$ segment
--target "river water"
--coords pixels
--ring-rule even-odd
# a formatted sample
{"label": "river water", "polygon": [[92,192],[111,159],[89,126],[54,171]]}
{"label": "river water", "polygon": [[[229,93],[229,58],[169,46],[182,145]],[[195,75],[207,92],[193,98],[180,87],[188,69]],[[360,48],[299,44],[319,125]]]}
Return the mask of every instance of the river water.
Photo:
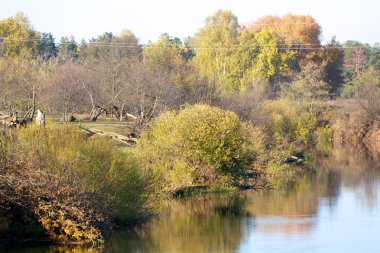
{"label": "river water", "polygon": [[172,201],[164,211],[150,222],[136,229],[116,232],[106,244],[104,249],[67,249],[55,247],[45,247],[17,249],[11,252],[122,252],[145,253],[195,253],[234,252],[238,253],[259,252],[380,252],[380,153],[367,148],[358,148],[346,147],[332,150],[329,154],[318,156],[313,166],[313,170],[293,180],[274,190],[245,191],[238,194],[218,196],[212,195],[198,197],[190,200]]}

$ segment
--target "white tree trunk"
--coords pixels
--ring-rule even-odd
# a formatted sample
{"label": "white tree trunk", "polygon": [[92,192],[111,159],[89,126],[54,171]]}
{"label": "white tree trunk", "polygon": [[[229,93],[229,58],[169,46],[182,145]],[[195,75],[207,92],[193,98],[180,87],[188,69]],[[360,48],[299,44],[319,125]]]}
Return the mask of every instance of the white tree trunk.
{"label": "white tree trunk", "polygon": [[38,110],[37,113],[36,121],[36,125],[40,126],[44,126],[46,125],[45,118],[45,113],[40,110]]}

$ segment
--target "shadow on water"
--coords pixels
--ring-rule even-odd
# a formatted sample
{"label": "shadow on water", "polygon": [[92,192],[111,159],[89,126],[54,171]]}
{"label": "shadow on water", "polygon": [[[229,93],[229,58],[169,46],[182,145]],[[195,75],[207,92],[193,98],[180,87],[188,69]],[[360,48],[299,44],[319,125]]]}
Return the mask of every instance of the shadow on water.
{"label": "shadow on water", "polygon": [[[107,242],[104,249],[71,249],[56,247],[29,249],[25,250],[21,249],[11,252],[132,252],[146,253],[173,252],[190,253],[225,252],[248,252],[252,249],[262,249],[258,246],[265,238],[269,238],[267,247],[273,244],[273,237],[280,238],[277,245],[286,245],[288,238],[302,237],[305,242],[313,236],[318,237],[317,231],[325,223],[321,216],[322,209],[331,212],[338,209],[344,195],[352,192],[357,205],[368,210],[380,211],[379,201],[380,177],[380,149],[371,147],[349,147],[334,148],[329,154],[317,154],[313,172],[305,174],[301,179],[290,180],[283,187],[269,191],[246,191],[227,196],[208,195],[188,200],[174,200],[169,203],[167,209],[149,223],[127,230],[115,232]],[[324,238],[312,240],[324,242]],[[296,244],[302,244],[302,241],[295,241]]]}

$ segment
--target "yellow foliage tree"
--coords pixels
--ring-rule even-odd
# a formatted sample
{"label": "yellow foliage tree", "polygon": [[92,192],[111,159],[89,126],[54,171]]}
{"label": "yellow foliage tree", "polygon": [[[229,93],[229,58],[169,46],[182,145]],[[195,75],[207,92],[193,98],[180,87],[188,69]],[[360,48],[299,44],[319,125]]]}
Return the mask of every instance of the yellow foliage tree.
{"label": "yellow foliage tree", "polygon": [[249,25],[247,28],[249,32],[255,34],[265,29],[272,29],[278,37],[282,39],[283,43],[280,47],[282,48],[291,49],[297,52],[297,57],[299,65],[303,66],[317,58],[321,45],[320,39],[321,31],[321,27],[314,18],[308,15],[296,15],[288,14],[282,17],[272,16],[266,16]]}
{"label": "yellow foliage tree", "polygon": [[38,32],[34,31],[29,22],[26,16],[22,13],[19,13],[12,17],[0,21],[0,56],[11,57],[20,56],[26,58],[30,57],[36,54],[40,35]]}
{"label": "yellow foliage tree", "polygon": [[235,51],[235,49],[239,32],[238,18],[229,11],[220,10],[213,15],[206,18],[204,27],[199,30],[194,39],[193,43],[196,53],[194,60],[202,76],[206,78],[211,82],[214,82],[220,85],[224,85],[226,82],[226,76],[229,72],[231,68],[231,63],[230,61]]}

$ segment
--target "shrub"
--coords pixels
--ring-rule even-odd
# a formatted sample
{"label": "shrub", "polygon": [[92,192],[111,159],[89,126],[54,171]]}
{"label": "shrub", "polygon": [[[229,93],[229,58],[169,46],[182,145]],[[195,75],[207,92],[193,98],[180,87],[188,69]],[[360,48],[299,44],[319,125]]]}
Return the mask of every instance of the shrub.
{"label": "shrub", "polygon": [[199,104],[192,106],[187,106],[178,112],[173,111],[167,112],[158,117],[152,125],[149,132],[144,134],[138,144],[136,154],[139,160],[150,173],[154,179],[157,187],[171,190],[197,184],[211,184],[222,176],[236,177],[251,164],[254,157],[254,152],[249,127],[240,121],[235,113],[227,111],[214,107]]}
{"label": "shrub", "polygon": [[307,103],[298,102],[284,99],[280,100],[267,102],[266,108],[271,116],[267,122],[265,122],[267,131],[269,144],[275,145],[288,148],[293,143],[297,141],[305,145],[313,145],[315,142],[315,132],[318,122],[317,115],[318,109],[309,107]]}
{"label": "shrub", "polygon": [[309,102],[313,102],[315,100],[321,100],[329,98],[329,89],[328,84],[324,81],[325,75],[322,67],[314,63],[310,63],[303,67],[301,71],[295,78],[293,82],[285,86],[283,92],[283,96],[295,100],[304,100]]}
{"label": "shrub", "polygon": [[272,137],[275,143],[278,144],[290,143],[294,138],[294,126],[288,117],[284,115],[278,113],[274,113],[272,116],[272,123],[271,125]]}
{"label": "shrub", "polygon": [[355,94],[356,87],[350,83],[345,83],[342,88],[341,93],[341,97],[344,98],[352,98],[356,95]]}
{"label": "shrub", "polygon": [[324,126],[326,127],[321,127],[316,130],[317,140],[318,140],[318,144],[325,145],[331,144],[333,140],[334,135],[334,131],[328,126]]}
{"label": "shrub", "polygon": [[307,145],[313,145],[315,141],[315,136],[314,132],[316,128],[317,123],[317,119],[316,115],[309,113],[305,112],[307,113],[302,113],[297,119],[297,125],[295,137],[298,139],[302,140],[303,143]]}
{"label": "shrub", "polygon": [[65,126],[49,127],[44,128],[30,127],[12,132],[7,144],[7,162],[4,175],[11,180],[15,190],[11,192],[13,200],[18,200],[6,204],[19,203],[33,213],[50,236],[56,240],[94,243],[102,241],[101,229],[104,224],[113,224],[117,222],[133,222],[142,217],[147,194],[147,182],[132,156],[116,147],[110,140],[103,138],[88,138],[76,128]]}

